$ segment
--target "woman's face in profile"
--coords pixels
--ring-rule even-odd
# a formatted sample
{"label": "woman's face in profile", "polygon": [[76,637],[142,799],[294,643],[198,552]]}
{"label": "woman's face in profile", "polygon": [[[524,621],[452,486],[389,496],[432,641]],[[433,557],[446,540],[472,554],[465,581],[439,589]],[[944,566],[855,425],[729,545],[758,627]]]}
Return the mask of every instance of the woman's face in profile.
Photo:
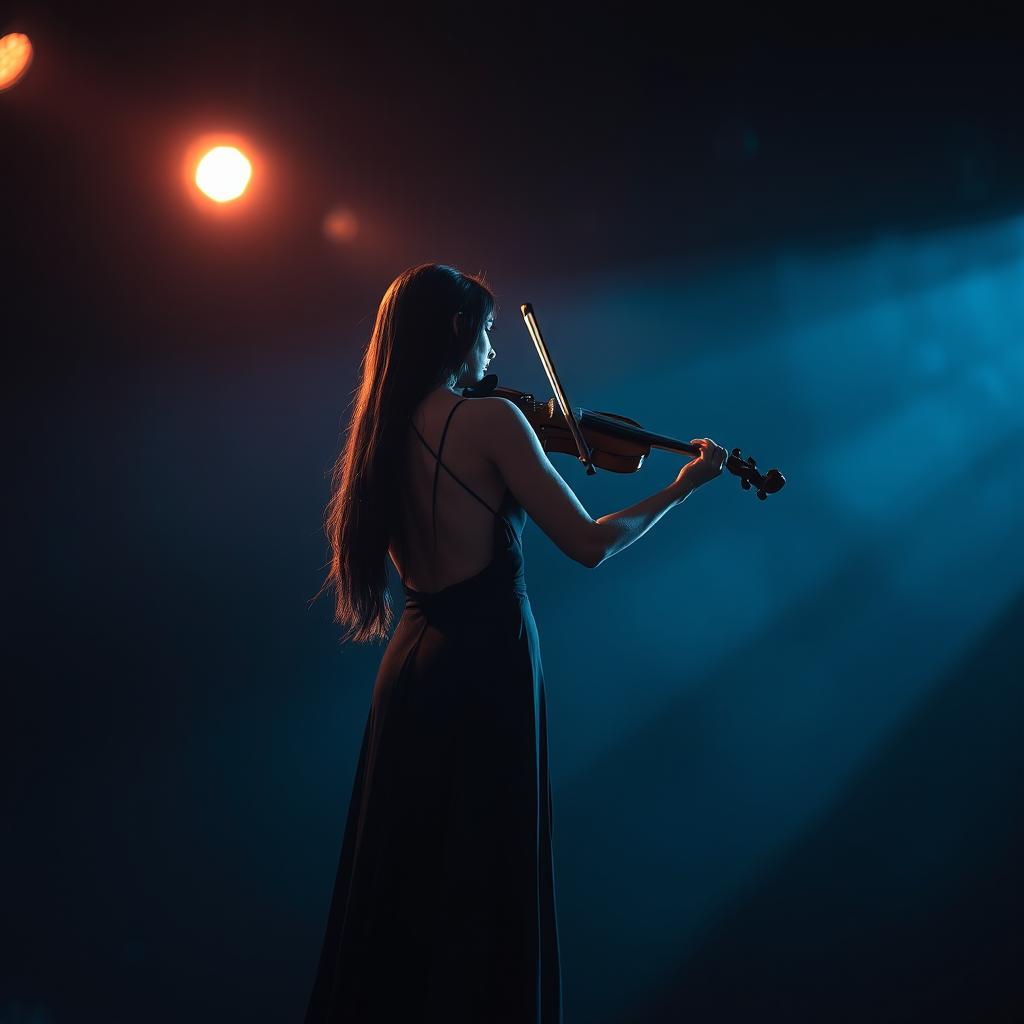
{"label": "woman's face in profile", "polygon": [[489,363],[496,356],[490,341],[489,333],[493,327],[494,319],[493,315],[489,315],[480,331],[475,343],[466,356],[467,371],[463,378],[458,382],[459,386],[467,386],[478,383],[487,373]]}

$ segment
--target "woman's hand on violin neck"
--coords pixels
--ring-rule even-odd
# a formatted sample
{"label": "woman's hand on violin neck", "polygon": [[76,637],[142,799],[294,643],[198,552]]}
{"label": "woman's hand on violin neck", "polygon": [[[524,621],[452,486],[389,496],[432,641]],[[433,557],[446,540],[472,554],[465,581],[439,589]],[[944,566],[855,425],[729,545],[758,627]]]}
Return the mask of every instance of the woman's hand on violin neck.
{"label": "woman's hand on violin neck", "polygon": [[683,483],[694,489],[708,482],[721,474],[727,455],[726,449],[708,438],[693,438],[690,443],[699,447],[701,451],[692,460],[682,467],[676,479],[676,483]]}

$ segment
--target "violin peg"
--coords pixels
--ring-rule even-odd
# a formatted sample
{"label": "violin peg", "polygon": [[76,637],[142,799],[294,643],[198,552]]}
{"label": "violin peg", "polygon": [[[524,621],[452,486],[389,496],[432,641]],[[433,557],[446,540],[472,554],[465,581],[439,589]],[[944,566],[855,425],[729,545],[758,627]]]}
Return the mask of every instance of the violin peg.
{"label": "violin peg", "polygon": [[767,496],[767,493],[763,488],[758,490],[757,495],[760,500],[766,500]]}
{"label": "violin peg", "polygon": [[734,447],[732,451],[732,455],[737,458],[741,458],[741,449],[738,447]]}
{"label": "violin peg", "polygon": [[756,468],[756,461],[752,456],[748,456],[746,461],[752,468]]}
{"label": "violin peg", "polygon": [[750,481],[744,477],[741,480],[741,487],[745,490],[749,490],[751,486]]}

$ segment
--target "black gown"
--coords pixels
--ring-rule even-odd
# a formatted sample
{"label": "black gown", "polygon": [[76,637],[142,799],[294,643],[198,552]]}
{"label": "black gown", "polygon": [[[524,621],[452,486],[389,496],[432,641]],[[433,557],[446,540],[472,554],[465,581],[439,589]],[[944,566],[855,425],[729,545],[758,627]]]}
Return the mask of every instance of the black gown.
{"label": "black gown", "polygon": [[437,475],[441,467],[494,514],[494,557],[481,572],[432,594],[405,587],[406,605],[383,655],[376,678],[361,747],[321,955],[304,1024],[356,1024],[399,1021],[456,1024],[562,1024],[562,997],[551,838],[552,822],[544,683],[537,628],[526,589],[521,536],[527,515],[508,490],[497,511],[440,462],[445,436],[459,402],[450,411],[437,452],[416,432],[436,460],[433,497],[436,529]]}

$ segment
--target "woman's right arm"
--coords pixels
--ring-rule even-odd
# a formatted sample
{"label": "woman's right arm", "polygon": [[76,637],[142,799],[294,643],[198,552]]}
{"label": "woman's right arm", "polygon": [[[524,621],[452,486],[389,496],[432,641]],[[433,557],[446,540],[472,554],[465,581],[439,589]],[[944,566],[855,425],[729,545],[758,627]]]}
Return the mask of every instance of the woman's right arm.
{"label": "woman's right arm", "polygon": [[701,453],[683,467],[672,483],[629,507],[594,520],[586,511],[574,493],[551,464],[526,416],[512,401],[492,396],[478,401],[487,420],[484,441],[485,450],[516,499],[547,536],[569,557],[588,567],[594,567],[639,539],[671,508],[681,503],[694,489],[720,474],[726,454],[724,449],[707,439],[695,439],[692,443],[701,446]]}

